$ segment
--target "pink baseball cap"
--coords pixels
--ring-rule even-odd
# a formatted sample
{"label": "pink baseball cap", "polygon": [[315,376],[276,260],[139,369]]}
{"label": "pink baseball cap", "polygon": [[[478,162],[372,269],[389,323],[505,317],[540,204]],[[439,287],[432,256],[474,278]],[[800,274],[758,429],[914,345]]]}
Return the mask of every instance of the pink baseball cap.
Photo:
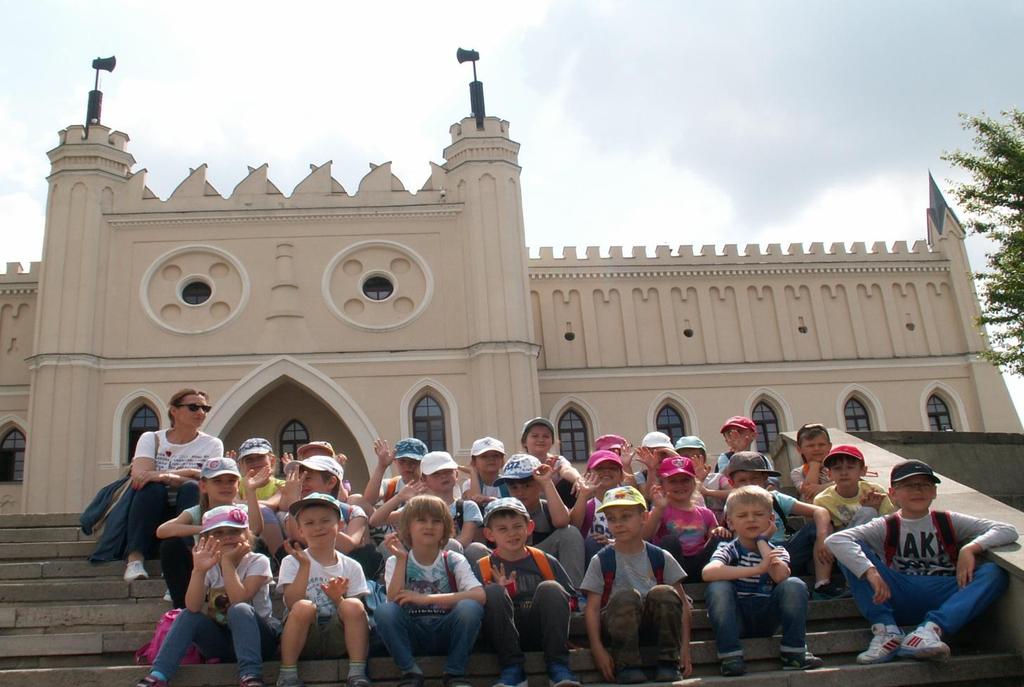
{"label": "pink baseball cap", "polygon": [[696,478],[693,462],[690,458],[682,456],[673,456],[663,460],[659,466],[658,473],[660,477],[666,478],[681,474],[687,475],[693,478]]}
{"label": "pink baseball cap", "polygon": [[624,449],[628,442],[624,437],[612,434],[607,434],[601,436],[596,439],[594,445],[595,451],[618,449]]}
{"label": "pink baseball cap", "polygon": [[756,427],[754,423],[750,418],[743,416],[732,416],[722,426],[719,432],[724,434],[729,428],[745,429],[756,433]]}
{"label": "pink baseball cap", "polygon": [[615,464],[621,468],[622,466],[622,461],[619,455],[609,450],[598,450],[591,454],[587,463],[587,470],[595,469],[598,465],[610,462]]}

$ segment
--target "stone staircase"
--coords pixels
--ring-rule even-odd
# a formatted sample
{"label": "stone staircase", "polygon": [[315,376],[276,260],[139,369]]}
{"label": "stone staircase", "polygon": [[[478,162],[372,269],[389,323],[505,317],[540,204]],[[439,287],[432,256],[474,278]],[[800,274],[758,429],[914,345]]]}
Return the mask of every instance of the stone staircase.
{"label": "stone staircase", "polygon": [[[156,562],[146,563],[153,579],[124,583],[121,563],[91,565],[86,559],[94,544],[77,529],[77,514],[0,515],[0,687],[109,687],[134,684],[147,670],[133,664],[133,652],[150,638],[157,619],[170,605],[162,599],[165,589]],[[1024,661],[1019,651],[999,651],[971,645],[969,639],[980,635],[967,627],[954,646],[954,659],[942,664],[901,661],[878,666],[856,666],[854,658],[871,637],[852,600],[811,601],[808,635],[809,650],[825,659],[827,667],[802,674],[777,670],[778,638],[744,640],[750,674],[741,678],[720,678],[713,639],[703,604],[704,585],[686,585],[696,604],[692,650],[696,676],[679,684],[720,685],[812,685],[822,687],[830,685],[885,686],[938,684],[953,685],[1024,685]],[[173,685],[237,685],[233,664],[186,666],[176,676]],[[299,673],[309,685],[343,683],[348,668],[343,660],[302,663]],[[482,650],[472,658],[468,672],[474,684],[491,686],[499,670],[493,655]],[[601,683],[586,647],[572,651],[571,666],[586,684]],[[391,660],[387,657],[371,659],[370,670],[376,684],[393,684],[400,675]],[[532,687],[547,685],[541,654],[529,653],[526,666]],[[582,616],[573,619],[571,641],[580,648],[587,645]],[[441,659],[421,660],[429,681],[440,678]],[[277,662],[266,665],[265,677],[271,685],[276,676]]]}

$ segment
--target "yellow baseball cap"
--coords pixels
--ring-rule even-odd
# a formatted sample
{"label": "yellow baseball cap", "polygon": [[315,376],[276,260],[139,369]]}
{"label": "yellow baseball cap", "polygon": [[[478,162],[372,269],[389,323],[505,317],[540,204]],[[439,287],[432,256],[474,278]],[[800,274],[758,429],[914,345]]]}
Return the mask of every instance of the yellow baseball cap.
{"label": "yellow baseball cap", "polygon": [[646,510],[648,506],[643,495],[635,488],[631,486],[617,487],[607,491],[597,511],[601,511],[609,507],[618,506],[640,506]]}

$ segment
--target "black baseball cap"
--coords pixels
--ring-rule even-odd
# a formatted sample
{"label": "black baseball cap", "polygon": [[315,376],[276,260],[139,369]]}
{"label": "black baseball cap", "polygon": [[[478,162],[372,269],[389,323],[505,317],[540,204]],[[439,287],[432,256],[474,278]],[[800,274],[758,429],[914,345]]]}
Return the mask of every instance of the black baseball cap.
{"label": "black baseball cap", "polygon": [[908,478],[917,475],[926,475],[935,485],[942,482],[936,477],[932,468],[924,462],[917,460],[908,460],[894,467],[891,472],[890,481],[891,485]]}

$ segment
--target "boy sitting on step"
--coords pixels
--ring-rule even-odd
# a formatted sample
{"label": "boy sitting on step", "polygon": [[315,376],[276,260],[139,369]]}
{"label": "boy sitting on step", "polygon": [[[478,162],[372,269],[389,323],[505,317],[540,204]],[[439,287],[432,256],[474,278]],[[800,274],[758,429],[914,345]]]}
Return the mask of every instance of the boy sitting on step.
{"label": "boy sitting on step", "polygon": [[790,577],[789,554],[783,546],[770,542],[775,529],[772,495],[761,486],[740,486],[731,492],[726,503],[727,521],[736,538],[717,549],[703,571],[703,579],[709,583],[705,596],[709,617],[714,633],[723,676],[740,676],[746,673],[741,637],[771,636],[780,624],[783,630],[780,653],[783,670],[804,670],[820,667],[824,662],[807,652],[805,641],[808,600],[806,585],[799,577]]}
{"label": "boy sitting on step", "polygon": [[591,559],[581,586],[587,593],[585,617],[590,649],[595,664],[606,680],[627,684],[646,682],[648,678],[642,666],[640,643],[655,643],[657,647],[657,667],[653,677],[655,682],[673,682],[691,674],[690,639],[690,605],[681,585],[686,575],[675,559],[665,551],[643,540],[642,528],[650,515],[643,495],[632,486],[608,489],[599,508],[605,515],[613,542]]}
{"label": "boy sitting on step", "polygon": [[[958,513],[931,510],[940,481],[928,464],[912,459],[892,468],[889,494],[900,508],[897,512],[831,535],[826,542],[839,562],[861,613],[871,622],[874,636],[867,649],[856,657],[859,664],[885,663],[899,656],[923,659],[947,660],[951,651],[942,638],[953,634],[986,609],[1007,587],[1007,574],[993,562],[977,563],[976,556],[989,548],[1014,543],[1019,535],[1013,526]],[[911,634],[904,635],[899,625],[919,624]]]}
{"label": "boy sitting on step", "polygon": [[579,682],[569,668],[567,643],[571,608],[575,593],[566,573],[556,558],[526,544],[534,524],[522,502],[513,497],[503,497],[491,501],[484,512],[484,533],[496,546],[494,552],[474,562],[478,577],[484,583],[486,598],[483,631],[497,653],[501,673],[495,687],[519,687],[526,684],[523,647],[542,648],[551,687],[581,687]]}

